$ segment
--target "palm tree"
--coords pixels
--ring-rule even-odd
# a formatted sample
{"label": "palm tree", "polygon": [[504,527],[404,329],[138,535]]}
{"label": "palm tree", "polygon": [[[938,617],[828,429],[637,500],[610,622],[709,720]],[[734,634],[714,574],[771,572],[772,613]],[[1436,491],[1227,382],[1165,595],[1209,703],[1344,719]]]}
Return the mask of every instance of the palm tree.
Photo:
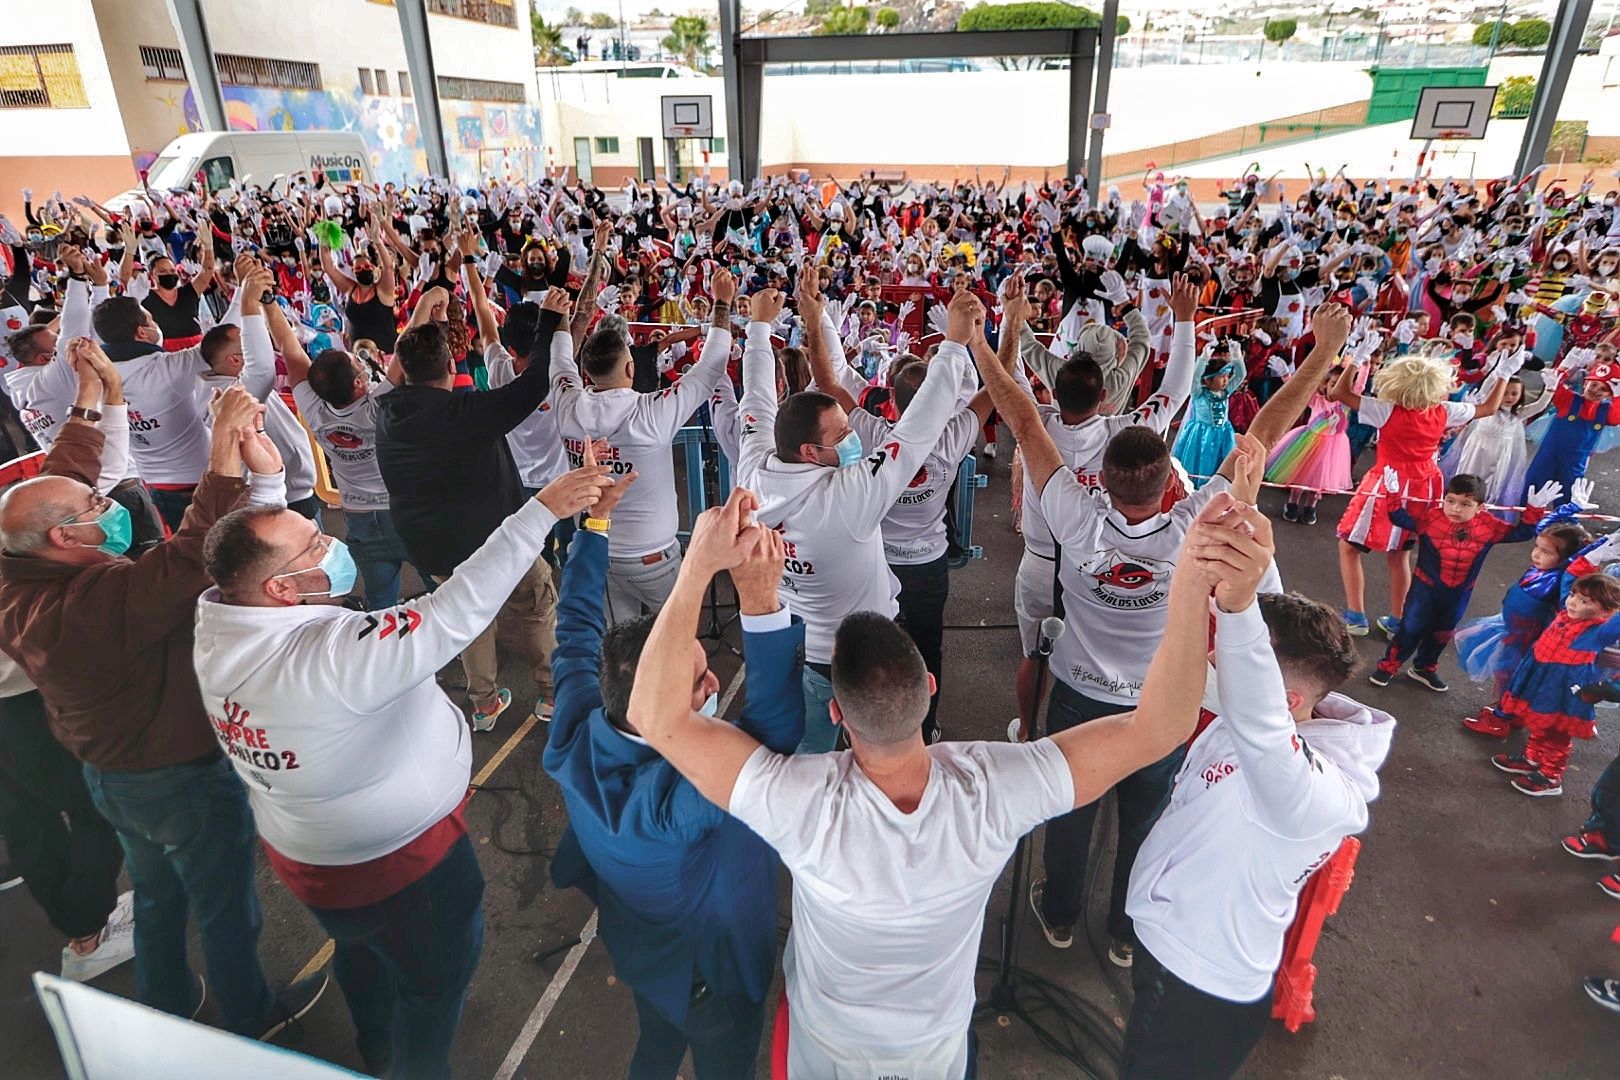
{"label": "palm tree", "polygon": [[531,9],[531,34],[535,58],[536,66],[555,66],[565,62],[562,54],[563,44],[561,27],[547,24],[538,10]]}
{"label": "palm tree", "polygon": [[700,68],[699,57],[703,57],[705,67],[707,54],[710,50],[707,21],[704,16],[676,16],[670,24],[670,33],[663,38],[660,44],[667,51],[681,56],[688,67]]}

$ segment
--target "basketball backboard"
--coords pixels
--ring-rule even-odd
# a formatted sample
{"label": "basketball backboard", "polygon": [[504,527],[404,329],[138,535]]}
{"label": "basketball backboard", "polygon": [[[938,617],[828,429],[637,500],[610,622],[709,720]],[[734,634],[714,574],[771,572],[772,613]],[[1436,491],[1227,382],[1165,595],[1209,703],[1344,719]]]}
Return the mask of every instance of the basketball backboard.
{"label": "basketball backboard", "polygon": [[1494,86],[1443,87],[1429,86],[1421,89],[1410,137],[1414,139],[1479,139],[1484,137],[1497,90]]}
{"label": "basketball backboard", "polygon": [[678,139],[691,138],[708,139],[713,137],[713,122],[712,95],[665,95],[660,98],[664,138]]}

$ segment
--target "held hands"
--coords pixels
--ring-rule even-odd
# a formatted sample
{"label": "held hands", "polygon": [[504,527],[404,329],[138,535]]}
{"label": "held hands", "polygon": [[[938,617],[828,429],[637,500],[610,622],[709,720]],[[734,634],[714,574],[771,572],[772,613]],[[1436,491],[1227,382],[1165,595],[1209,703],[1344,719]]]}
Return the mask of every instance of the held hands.
{"label": "held hands", "polygon": [[1178,274],[1173,276],[1170,299],[1170,306],[1176,323],[1191,322],[1196,314],[1201,289],[1192,283],[1185,274]]}
{"label": "held hands", "polygon": [[1527,494],[1527,506],[1543,509],[1552,504],[1563,492],[1562,484],[1556,480],[1547,482],[1539,487],[1530,489]]}

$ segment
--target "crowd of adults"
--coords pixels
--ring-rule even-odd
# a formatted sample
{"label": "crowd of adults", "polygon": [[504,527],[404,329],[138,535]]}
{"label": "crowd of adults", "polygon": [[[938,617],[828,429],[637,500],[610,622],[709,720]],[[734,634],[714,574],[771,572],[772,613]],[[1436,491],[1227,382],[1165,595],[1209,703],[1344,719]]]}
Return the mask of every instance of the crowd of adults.
{"label": "crowd of adults", "polygon": [[[1619,414],[1581,412],[1620,377],[1606,342],[1620,285],[1617,193],[1529,178],[1355,182],[1340,173],[1292,191],[1253,175],[1234,184],[1218,214],[1160,175],[1127,192],[1081,182],[811,180],[634,185],[615,195],[567,179],[337,186],[304,174],[219,190],[149,191],[114,209],[57,193],[0,228],[8,256],[2,454],[21,457],[0,506],[0,819],[13,867],[62,936],[64,976],[88,980],[132,958],[140,1001],[171,1013],[268,1039],[315,1006],[328,974],[273,988],[259,965],[258,852],[336,944],[331,971],[348,1003],[368,1072],[442,1077],[484,940],[482,874],[464,822],[474,733],[492,731],[515,702],[496,661],[503,645],[529,665],[537,696],[518,705],[547,726],[544,760],[569,809],[553,879],[589,893],[618,976],[634,990],[640,1032],[630,1075],[668,1080],[691,1049],[698,1077],[753,1076],[777,963],[777,868],[792,875],[793,926],[782,953],[794,1078],[975,1076],[974,982],[985,903],[1019,839],[1045,823],[1044,866],[1026,900],[1047,943],[1068,949],[1081,920],[1098,799],[1118,793],[1107,954],[1134,982],[1121,1077],[1229,1077],[1264,1034],[1274,976],[1303,883],[1367,820],[1395,720],[1341,692],[1364,632],[1360,554],[1388,555],[1395,656],[1416,533],[1355,502],[1339,530],[1345,609],[1283,590],[1272,524],[1255,506],[1263,480],[1318,418],[1349,420],[1343,476],[1291,474],[1287,522],[1308,524],[1372,440],[1379,456],[1359,501],[1440,499],[1438,454],[1410,454],[1405,387],[1436,372],[1435,436],[1533,399],[1586,423],[1532,480],[1570,491]],[[1007,742],[961,741],[940,728],[943,652],[957,464],[1010,432],[1024,554],[1016,575],[1019,716]],[[736,594],[747,674],[737,719],[717,716],[718,681],[697,638],[700,610],[722,571]],[[731,466],[735,490],[683,529],[673,439],[697,416]],[[465,709],[435,679],[458,655],[466,673]],[[1518,506],[1523,469],[1491,497]],[[186,961],[194,922],[205,973]]]}

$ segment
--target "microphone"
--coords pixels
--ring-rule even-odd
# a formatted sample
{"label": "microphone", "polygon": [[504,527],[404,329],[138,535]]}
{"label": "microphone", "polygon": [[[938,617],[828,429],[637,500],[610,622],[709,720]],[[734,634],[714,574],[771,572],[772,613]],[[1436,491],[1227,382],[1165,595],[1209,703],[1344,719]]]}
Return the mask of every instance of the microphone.
{"label": "microphone", "polygon": [[1041,621],[1039,629],[1039,640],[1038,651],[1041,656],[1050,656],[1054,643],[1065,633],[1066,625],[1062,618],[1055,616],[1048,616]]}

